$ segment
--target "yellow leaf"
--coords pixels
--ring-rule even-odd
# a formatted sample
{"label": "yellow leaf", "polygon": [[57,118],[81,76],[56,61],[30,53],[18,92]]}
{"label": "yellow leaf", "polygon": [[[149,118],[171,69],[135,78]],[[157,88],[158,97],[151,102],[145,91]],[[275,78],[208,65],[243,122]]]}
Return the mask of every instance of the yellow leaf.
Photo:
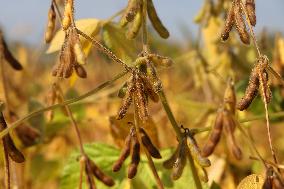
{"label": "yellow leaf", "polygon": [[133,59],[137,56],[136,45],[135,47],[135,42],[134,40],[130,40],[126,38],[124,29],[112,23],[110,23],[103,26],[103,38],[104,42],[108,48],[109,48],[120,58],[124,61],[127,65],[132,66]]}
{"label": "yellow leaf", "polygon": [[282,38],[277,41],[279,43],[277,44],[279,51],[280,59],[283,64],[284,62],[284,39]]}
{"label": "yellow leaf", "polygon": [[[96,36],[99,32],[101,28],[102,23],[101,20],[93,18],[87,18],[89,19],[85,19],[77,20],[76,23],[77,28],[82,31],[86,34],[92,37]],[[63,30],[59,30],[61,31],[58,31],[51,42],[51,43],[46,53],[52,53],[60,50],[63,43],[64,43],[64,39],[65,35]],[[86,56],[89,54],[92,44],[84,38],[80,36],[80,40],[82,45],[83,50]]]}
{"label": "yellow leaf", "polygon": [[264,182],[264,178],[260,175],[254,174],[252,174],[248,176],[243,179],[239,184],[237,188],[238,189],[262,189],[262,186]]}

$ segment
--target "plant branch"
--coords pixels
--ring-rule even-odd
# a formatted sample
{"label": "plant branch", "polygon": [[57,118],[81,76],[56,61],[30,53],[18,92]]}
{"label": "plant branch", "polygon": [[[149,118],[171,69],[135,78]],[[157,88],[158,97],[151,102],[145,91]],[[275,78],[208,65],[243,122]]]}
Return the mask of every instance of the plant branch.
{"label": "plant branch", "polygon": [[179,141],[180,141],[182,137],[182,132],[181,134],[180,128],[174,117],[174,116],[168,103],[165,95],[163,90],[162,89],[159,93],[159,96],[164,109],[167,115],[167,116],[169,119],[173,128],[174,129]]}
{"label": "plant branch", "polygon": [[[82,137],[81,136],[78,125],[70,108],[68,105],[66,105],[64,106],[67,112],[68,116],[69,117],[72,124],[75,130],[79,143],[80,151],[82,156],[85,156],[86,154],[83,147]],[[57,83],[57,85],[60,97],[65,101],[63,93],[61,89]]]}
{"label": "plant branch", "polygon": [[5,171],[5,183],[6,189],[11,189],[11,177],[10,162],[8,153],[7,148],[5,144],[3,138],[2,140],[4,155]]}
{"label": "plant branch", "polygon": [[143,0],[142,15],[143,15],[142,18],[142,37],[143,47],[143,51],[147,53],[145,54],[149,53],[148,38],[147,23],[147,2],[148,4],[147,0]]}
{"label": "plant branch", "polygon": [[56,108],[62,107],[66,105],[72,104],[76,102],[86,98],[90,96],[95,94],[106,87],[109,86],[117,80],[119,79],[128,73],[128,71],[123,71],[123,72],[117,75],[113,78],[101,84],[95,88],[88,92],[78,97],[67,100],[61,103],[55,104],[32,112],[20,119],[16,121],[9,126],[1,132],[0,133],[0,138],[2,138],[12,130],[14,129],[25,121],[46,111],[55,109]]}
{"label": "plant branch", "polygon": [[[151,170],[156,181],[157,185],[159,189],[164,189],[163,183],[162,182],[157,172],[156,168],[152,159],[152,158],[148,152],[145,148],[144,145],[141,145],[145,153],[148,160],[148,164]],[[133,105],[135,106],[134,109],[134,122],[136,133],[138,139],[140,144],[142,144],[142,143],[139,131],[140,130],[139,123],[138,108],[135,101],[136,101],[135,96],[134,99]]]}
{"label": "plant branch", "polygon": [[76,29],[77,33],[92,43],[94,46],[95,47],[100,51],[105,54],[112,60],[115,62],[119,63],[120,64],[128,71],[129,71],[132,69],[128,66],[119,58],[111,51],[106,47],[100,43],[100,42],[89,36],[77,28]]}
{"label": "plant branch", "polygon": [[[162,89],[159,93],[159,95],[161,102],[169,120],[170,120],[171,124],[173,128],[174,129],[179,141],[183,140],[182,139],[182,134],[179,126],[176,121],[174,116],[168,103],[165,95],[163,90]],[[202,187],[200,179],[197,173],[197,171],[192,158],[191,155],[188,155],[189,162],[194,180],[196,188],[197,189],[202,189]],[[190,131],[191,133],[191,130]]]}

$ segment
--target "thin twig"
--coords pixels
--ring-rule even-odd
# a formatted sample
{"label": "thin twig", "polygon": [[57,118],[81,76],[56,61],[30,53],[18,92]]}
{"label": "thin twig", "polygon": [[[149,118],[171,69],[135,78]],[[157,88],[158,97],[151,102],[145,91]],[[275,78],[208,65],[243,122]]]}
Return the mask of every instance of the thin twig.
{"label": "thin twig", "polygon": [[2,138],[12,130],[16,128],[16,127],[20,125],[25,121],[46,111],[52,110],[56,108],[63,107],[66,105],[72,104],[76,102],[86,98],[90,96],[95,94],[106,87],[109,86],[117,80],[119,79],[128,73],[127,71],[123,71],[125,72],[120,73],[110,80],[106,81],[90,91],[82,95],[72,99],[64,101],[64,102],[52,105],[32,112],[20,119],[16,121],[9,126],[1,132],[0,133],[0,138]]}
{"label": "thin twig", "polygon": [[119,63],[120,64],[128,71],[129,71],[132,69],[128,66],[119,58],[111,51],[106,47],[99,42],[93,38],[89,36],[77,28],[76,29],[78,34],[80,35],[92,43],[93,43],[94,46],[100,51],[105,54],[112,60],[115,62]]}
{"label": "thin twig", "polygon": [[6,189],[11,189],[11,177],[10,162],[8,154],[7,148],[5,144],[3,138],[2,141],[4,153],[5,167],[5,181]]}
{"label": "thin twig", "polygon": [[258,72],[261,87],[260,87],[262,91],[261,90],[262,94],[264,103],[265,111],[266,122],[267,132],[269,144],[270,150],[275,163],[278,164],[278,162],[274,148],[272,142],[272,140],[270,128],[270,123],[269,119],[268,106],[267,97],[265,93],[266,89],[267,86],[264,85],[263,76],[261,72],[259,70],[259,74]]}
{"label": "thin twig", "polygon": [[[81,137],[78,125],[69,106],[67,105],[64,106],[67,112],[68,116],[69,117],[72,124],[75,130],[79,143],[80,151],[82,156],[86,155],[83,147],[82,137]],[[61,89],[57,83],[58,87],[58,89],[60,97],[61,99],[62,97],[63,101],[65,101],[63,93]]]}

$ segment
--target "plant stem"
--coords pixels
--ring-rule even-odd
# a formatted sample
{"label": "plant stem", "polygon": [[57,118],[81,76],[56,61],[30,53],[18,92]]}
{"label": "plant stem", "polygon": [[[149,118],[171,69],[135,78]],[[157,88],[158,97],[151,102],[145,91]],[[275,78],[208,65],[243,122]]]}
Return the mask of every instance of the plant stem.
{"label": "plant stem", "polygon": [[134,109],[134,124],[136,132],[137,137],[141,146],[142,146],[143,150],[145,153],[148,160],[148,164],[153,174],[156,181],[157,185],[159,189],[164,189],[163,183],[162,182],[158,174],[155,166],[151,156],[150,155],[147,150],[142,143],[139,131],[140,130],[139,123],[138,108],[136,105],[136,100],[134,96],[134,103],[133,101]]}
{"label": "plant stem", "polygon": [[[7,92],[7,87],[6,83],[7,81],[5,76],[4,65],[4,48],[2,42],[0,42],[0,63],[1,75],[3,87],[4,98],[6,105],[7,111],[9,112],[9,104]],[[2,139],[3,149],[4,155],[5,173],[5,181],[6,189],[10,189],[11,187],[11,176],[10,163],[7,148],[6,144],[4,141],[4,139]],[[0,32],[0,40],[3,41],[2,36],[3,38],[1,31]],[[9,117],[9,113],[8,114]]]}
{"label": "plant stem", "polygon": [[90,96],[95,94],[106,87],[109,86],[117,80],[119,79],[128,73],[128,71],[122,71],[124,72],[120,73],[110,80],[106,81],[90,91],[78,97],[67,100],[61,103],[56,104],[37,110],[32,112],[20,119],[16,121],[9,126],[1,132],[0,133],[0,138],[2,138],[12,130],[14,129],[25,121],[46,111],[55,109],[56,108],[62,107],[66,105],[72,104],[76,102],[86,98]]}
{"label": "plant stem", "polygon": [[167,116],[169,119],[173,128],[174,129],[177,136],[179,140],[182,138],[182,134],[180,130],[180,128],[175,119],[170,107],[168,103],[165,95],[163,90],[162,89],[159,93],[159,96],[164,109],[167,115]]}
{"label": "plant stem", "polygon": [[[170,121],[173,128],[174,129],[179,141],[181,141],[182,137],[182,134],[180,128],[177,123],[172,112],[170,107],[168,103],[165,95],[163,90],[162,89],[159,93],[159,96],[164,109]],[[191,155],[188,155],[189,162],[191,169],[192,175],[195,183],[196,189],[202,189],[202,187],[200,179],[197,173],[197,171],[192,158]]]}
{"label": "plant stem", "polygon": [[77,28],[76,29],[78,34],[80,35],[92,43],[94,46],[95,47],[100,51],[106,55],[112,60],[115,62],[116,62],[122,65],[127,71],[131,70],[132,69],[128,66],[119,58],[111,51],[106,47],[100,43],[100,42],[89,36]]}
{"label": "plant stem", "polygon": [[194,163],[194,161],[191,154],[189,153],[187,153],[187,158],[188,156],[189,163],[191,170],[193,178],[195,182],[196,189],[202,189],[202,185],[195,166]]}
{"label": "plant stem", "polygon": [[142,37],[143,47],[143,51],[147,53],[145,54],[149,53],[148,39],[147,24],[147,2],[148,4],[147,0],[143,0],[142,15],[143,15],[142,18]]}
{"label": "plant stem", "polygon": [[10,162],[8,154],[7,148],[3,139],[2,140],[4,155],[5,171],[5,183],[6,189],[11,189],[11,175],[10,166]]}
{"label": "plant stem", "polygon": [[[82,137],[81,137],[78,125],[69,106],[67,105],[64,106],[67,112],[68,116],[69,117],[72,124],[75,130],[79,143],[80,151],[82,156],[85,156],[86,155],[83,147]],[[60,97],[65,101],[63,93],[61,89],[57,83],[58,87],[58,89]]]}

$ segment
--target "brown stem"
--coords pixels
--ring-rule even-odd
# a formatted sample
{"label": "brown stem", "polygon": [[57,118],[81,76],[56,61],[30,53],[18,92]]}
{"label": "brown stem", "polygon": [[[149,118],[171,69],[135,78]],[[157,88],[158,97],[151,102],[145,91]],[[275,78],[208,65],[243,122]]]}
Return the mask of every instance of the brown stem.
{"label": "brown stem", "polygon": [[[7,92],[7,81],[5,76],[4,65],[4,58],[3,51],[4,51],[2,43],[0,43],[0,62],[1,76],[3,88],[4,97],[6,105],[6,108],[9,113],[9,104]],[[2,139],[3,149],[4,153],[5,169],[5,176],[6,188],[9,189],[11,188],[11,182],[10,184],[11,178],[11,176],[10,163],[7,148],[5,144],[4,139]],[[3,37],[1,33],[0,34],[0,41],[2,37]],[[9,114],[8,115],[9,117]]]}
{"label": "brown stem", "polygon": [[268,138],[270,150],[275,163],[278,164],[278,162],[275,152],[272,142],[272,140],[270,128],[270,123],[269,119],[268,106],[267,97],[265,93],[267,85],[266,87],[264,84],[262,72],[258,71],[260,72],[258,73],[261,87],[260,87],[262,91],[261,90],[262,94],[264,103],[265,110],[266,124]]}
{"label": "brown stem", "polygon": [[8,154],[7,148],[4,142],[4,140],[1,141],[3,141],[2,145],[3,144],[4,153],[5,169],[5,183],[6,189],[11,189],[11,177],[10,166],[10,162]]}
{"label": "brown stem", "polygon": [[105,54],[112,60],[115,62],[116,62],[122,65],[122,66],[128,71],[132,69],[128,66],[119,58],[111,51],[106,47],[99,42],[93,38],[89,36],[77,28],[76,29],[78,34],[80,35],[89,41],[100,51]]}
{"label": "brown stem", "polygon": [[[67,105],[64,106],[67,112],[68,116],[69,117],[73,127],[74,127],[79,143],[80,151],[82,156],[86,156],[83,146],[82,138],[80,133],[79,128],[77,123],[69,106]],[[65,101],[63,93],[60,87],[59,88],[59,84],[57,84],[60,97]]]}

